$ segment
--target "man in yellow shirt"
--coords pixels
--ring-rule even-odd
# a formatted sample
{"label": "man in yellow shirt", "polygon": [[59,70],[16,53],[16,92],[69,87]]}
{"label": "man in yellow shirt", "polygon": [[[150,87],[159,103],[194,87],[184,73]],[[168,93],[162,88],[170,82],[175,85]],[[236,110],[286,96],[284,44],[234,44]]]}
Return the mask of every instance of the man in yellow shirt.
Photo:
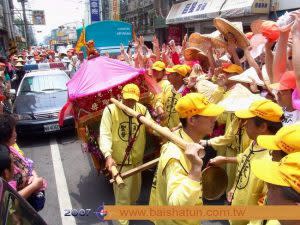
{"label": "man in yellow shirt", "polygon": [[[282,158],[280,162],[265,161],[261,160],[256,160],[251,163],[252,170],[255,176],[264,181],[267,182],[268,188],[268,195],[267,197],[268,201],[268,205],[293,205],[295,206],[300,204],[300,152],[296,152],[287,155],[286,157]],[[290,220],[281,220],[280,223],[282,225],[298,225],[300,221]],[[270,140],[267,141],[265,147],[270,147]],[[297,142],[289,142],[290,146],[291,146]],[[298,138],[300,134],[298,131]],[[296,141],[299,143],[299,140]]]}
{"label": "man in yellow shirt", "polygon": [[165,72],[166,67],[164,62],[160,61],[156,61],[152,66],[152,72],[153,76],[158,83],[161,88],[162,88],[166,85],[169,85],[170,83],[167,78]]}
{"label": "man in yellow shirt", "polygon": [[189,71],[186,65],[176,65],[171,68],[167,68],[166,70],[169,74],[168,75],[168,79],[171,84],[172,85],[167,85],[163,88],[162,92],[159,96],[158,94],[157,100],[155,105],[155,109],[157,110],[162,107],[165,114],[165,120],[161,124],[171,129],[178,126],[180,122],[179,121],[179,116],[175,109],[175,106],[178,100],[182,97],[182,93],[186,87],[184,83],[184,79],[187,75]]}
{"label": "man in yellow shirt", "polygon": [[[152,73],[153,77],[156,81],[161,89],[161,90],[165,90],[168,86],[171,86],[170,82],[169,82],[165,73],[166,66],[164,62],[160,61],[156,61],[152,66]],[[164,120],[165,116],[165,112],[163,108],[163,105],[160,103],[157,104],[157,102],[160,97],[161,93],[158,94],[152,97],[152,101],[151,104],[153,108],[155,111],[156,115],[160,121]]]}
{"label": "man in yellow shirt", "polygon": [[[249,164],[255,159],[271,160],[271,156],[268,150],[262,147],[257,144],[257,137],[260,135],[271,135],[276,133],[282,126],[281,120],[283,115],[283,110],[279,105],[269,100],[264,99],[262,100],[258,100],[252,103],[249,109],[235,112],[235,114],[238,118],[246,120],[245,127],[247,133],[252,142],[246,150],[235,157],[230,157],[218,156],[210,161],[211,164],[217,165],[221,165],[225,163],[237,163],[238,165],[236,177],[233,188],[229,193],[227,197],[230,202],[231,199],[231,204],[236,206],[241,205],[257,205],[260,198],[264,196],[267,191],[265,183],[255,177]],[[248,221],[230,221],[230,224],[235,225],[247,225]]]}
{"label": "man in yellow shirt", "polygon": [[[139,126],[139,122],[136,118],[129,116],[114,104],[110,104],[104,109],[101,121],[100,128],[99,146],[106,159],[106,167],[111,173],[111,168],[114,164],[119,169],[123,161],[129,141],[137,134],[128,158],[127,158],[121,172],[125,172],[136,167],[141,164],[142,164],[143,160],[146,138],[146,129],[144,125]],[[141,174],[138,173],[124,180],[126,186],[122,189],[118,188],[117,185],[113,184],[116,205],[130,205],[136,203],[140,194],[141,184]],[[133,84],[128,84],[122,89],[123,104],[133,109],[146,117],[146,118],[151,119],[150,114],[146,107],[139,103],[140,91],[137,85]],[[130,221],[124,220],[119,220],[120,224],[128,225]]]}
{"label": "man in yellow shirt", "polygon": [[[222,113],[225,114],[227,118],[226,128],[225,134],[221,136],[215,137],[209,140],[202,140],[200,143],[204,146],[211,146],[217,151],[218,155],[230,157],[234,157],[243,152],[247,149],[251,142],[247,134],[245,129],[242,125],[242,121],[233,114],[227,115],[229,114]],[[236,172],[236,164],[226,164],[224,167],[226,170],[228,178],[228,189],[227,191],[231,190],[234,183]]]}
{"label": "man in yellow shirt", "polygon": [[[182,149],[175,144],[171,142],[164,144],[161,150],[161,154],[158,165],[156,176],[153,181],[152,190],[151,195],[155,195],[155,202],[152,202],[152,205],[162,206],[167,205],[174,206],[197,205],[201,205],[202,201],[201,172],[203,163],[202,158],[204,156],[203,147],[197,143],[205,136],[212,133],[217,116],[221,114],[224,110],[223,108],[209,102],[202,94],[196,93],[190,93],[178,100],[175,108],[180,117],[182,128],[176,131],[175,134],[179,136],[190,144],[184,149]],[[171,220],[169,221],[155,221],[155,225],[167,225],[171,224],[178,225],[199,225],[199,221],[189,221]]]}
{"label": "man in yellow shirt", "polygon": [[[282,128],[274,135],[264,135],[258,136],[257,141],[259,145],[271,151],[272,150],[273,162],[269,161],[270,162],[256,160],[251,163],[254,175],[267,183],[268,189],[265,204],[270,205],[300,205],[300,164],[299,166],[300,158],[299,159],[300,145],[299,139],[300,135],[300,125],[290,125]],[[250,221],[249,225],[297,225],[300,221],[281,221],[281,223],[277,220],[261,221]],[[289,181],[286,183],[282,183],[281,181],[282,177]],[[284,156],[291,155],[289,159]],[[278,169],[282,172],[278,175]],[[298,156],[293,154],[298,152]],[[291,164],[287,166],[289,160]],[[291,160],[297,160],[293,163]],[[294,178],[290,177],[291,174],[292,174]],[[273,171],[269,171],[271,167]],[[290,170],[293,173],[289,173]]]}

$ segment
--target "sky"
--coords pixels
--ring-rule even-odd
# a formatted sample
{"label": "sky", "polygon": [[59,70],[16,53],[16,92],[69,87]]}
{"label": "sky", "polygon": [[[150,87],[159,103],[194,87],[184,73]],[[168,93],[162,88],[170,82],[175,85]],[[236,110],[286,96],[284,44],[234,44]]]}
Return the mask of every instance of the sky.
{"label": "sky", "polygon": [[[84,6],[84,0],[28,0],[26,7],[30,8],[33,10],[45,10],[45,15],[46,25],[33,26],[33,29],[38,42],[39,43],[43,41],[44,37],[50,34],[52,29],[54,29],[61,25],[72,22],[78,21],[82,21],[85,7]],[[15,9],[21,9],[21,5],[17,0],[13,0]]]}

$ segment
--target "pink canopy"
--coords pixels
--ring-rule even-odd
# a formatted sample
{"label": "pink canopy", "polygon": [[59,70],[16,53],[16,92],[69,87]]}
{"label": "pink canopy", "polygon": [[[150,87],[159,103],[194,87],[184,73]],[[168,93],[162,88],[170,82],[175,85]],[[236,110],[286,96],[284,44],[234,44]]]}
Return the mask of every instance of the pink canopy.
{"label": "pink canopy", "polygon": [[123,62],[105,57],[99,57],[89,60],[84,60],[80,68],[74,75],[72,79],[67,83],[69,98],[71,101],[81,97],[87,96],[93,94],[110,89],[115,86],[130,80],[136,77],[140,74],[144,73],[144,70],[134,68]]}

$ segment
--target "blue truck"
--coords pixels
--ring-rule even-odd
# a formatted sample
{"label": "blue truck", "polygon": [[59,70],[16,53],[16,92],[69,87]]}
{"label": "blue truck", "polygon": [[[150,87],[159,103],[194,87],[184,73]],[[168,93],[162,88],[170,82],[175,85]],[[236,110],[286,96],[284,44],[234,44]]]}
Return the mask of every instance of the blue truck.
{"label": "blue truck", "polygon": [[[111,55],[116,55],[120,53],[120,44],[124,45],[125,49],[127,49],[133,38],[132,35],[132,24],[120,21],[102,21],[91,24],[85,27],[86,33],[86,41],[94,40],[95,46],[100,54],[103,55],[107,52]],[[77,30],[77,37],[79,38],[82,31],[82,27]]]}

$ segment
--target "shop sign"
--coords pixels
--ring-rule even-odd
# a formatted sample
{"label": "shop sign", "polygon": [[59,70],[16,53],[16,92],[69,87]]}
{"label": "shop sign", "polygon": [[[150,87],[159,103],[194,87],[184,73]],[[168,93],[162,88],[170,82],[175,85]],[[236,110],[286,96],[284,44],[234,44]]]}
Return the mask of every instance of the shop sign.
{"label": "shop sign", "polygon": [[95,22],[100,21],[100,15],[99,4],[99,0],[90,0],[90,9],[91,19],[91,23]]}

